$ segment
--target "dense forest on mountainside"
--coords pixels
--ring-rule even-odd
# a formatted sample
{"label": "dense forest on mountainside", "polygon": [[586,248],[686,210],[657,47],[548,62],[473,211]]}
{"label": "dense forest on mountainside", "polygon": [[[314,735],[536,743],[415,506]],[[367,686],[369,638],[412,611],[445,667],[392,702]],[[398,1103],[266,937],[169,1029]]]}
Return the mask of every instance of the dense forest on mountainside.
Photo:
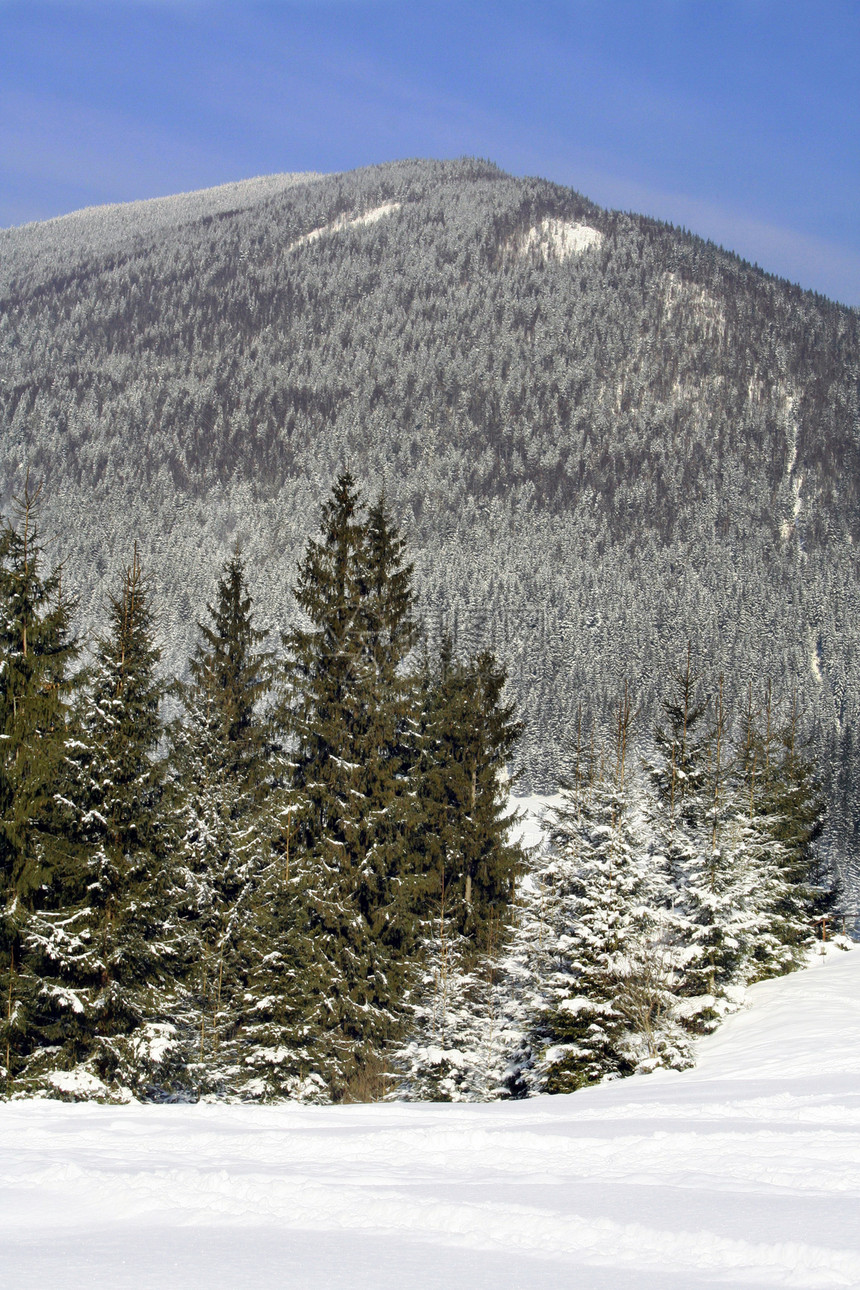
{"label": "dense forest on mountainside", "polygon": [[518,752],[526,786],[554,787],[578,712],[607,714],[626,676],[637,678],[638,740],[648,741],[667,669],[677,668],[691,639],[711,680],[724,673],[727,706],[739,713],[749,683],[797,695],[803,724],[815,734],[833,802],[826,845],[850,866],[858,836],[860,584],[860,354],[857,313],[778,280],[692,235],[642,217],[601,210],[577,193],[540,180],[512,178],[484,161],[399,163],[331,176],[282,176],[156,202],[91,211],[0,233],[0,456],[6,508],[29,471],[45,481],[44,527],[80,592],[79,621],[89,627],[137,541],[158,592],[161,640],[169,667],[184,666],[209,589],[237,539],[243,544],[262,626],[283,629],[295,619],[291,574],[334,476],[346,464],[373,495],[381,486],[415,553],[418,598],[431,634],[447,623],[467,654],[491,646],[505,666],[527,728]]}
{"label": "dense forest on mountainside", "polygon": [[[0,1098],[306,1100],[485,1100],[573,1090],[606,1078],[691,1063],[690,1036],[708,1032],[740,1004],[746,984],[803,966],[817,930],[823,939],[844,921],[817,846],[825,806],[797,721],[781,724],[770,688],[761,712],[751,693],[740,726],[694,672],[692,655],[665,687],[651,761],[643,774],[632,741],[634,691],[627,683],[615,711],[614,739],[578,723],[573,779],[547,822],[548,845],[526,850],[516,836],[507,769],[523,730],[492,652],[458,658],[450,636],[419,651],[411,561],[383,494],[368,503],[343,471],[322,509],[320,531],[307,542],[293,591],[305,620],[283,637],[280,658],[256,622],[241,555],[230,556],[206,609],[185,683],[163,677],[148,581],[137,551],[110,595],[97,636],[74,641],[71,602],[60,568],[47,566],[39,534],[39,491],[27,488],[0,540]],[[164,722],[168,688],[180,704],[177,718]]]}

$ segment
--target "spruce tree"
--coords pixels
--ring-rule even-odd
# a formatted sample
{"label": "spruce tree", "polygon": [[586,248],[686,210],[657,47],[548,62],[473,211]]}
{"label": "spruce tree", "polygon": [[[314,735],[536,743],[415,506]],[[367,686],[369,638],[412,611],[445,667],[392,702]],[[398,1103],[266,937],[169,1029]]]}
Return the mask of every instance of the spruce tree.
{"label": "spruce tree", "polygon": [[550,854],[536,874],[530,918],[522,921],[518,938],[528,938],[530,955],[541,975],[542,1009],[534,1021],[533,1050],[537,1049],[532,1085],[550,1092],[567,1092],[601,1080],[663,1065],[688,1065],[689,1053],[672,1014],[678,965],[665,915],[665,879],[649,845],[640,797],[630,766],[630,738],[634,715],[627,687],[618,708],[614,740],[585,774],[563,792],[550,837]]}
{"label": "spruce tree", "polygon": [[510,911],[517,877],[524,865],[523,851],[509,836],[515,818],[509,810],[507,763],[523,729],[503,696],[505,674],[488,651],[464,664],[455,659],[451,638],[443,635],[437,667],[425,657],[418,690],[420,700],[415,723],[415,786],[419,808],[414,820],[412,845],[422,877],[416,905],[422,916],[421,970],[412,994],[406,1040],[394,1056],[401,1075],[398,1096],[414,1099],[472,1101],[511,1095],[508,1050],[511,1046],[502,965],[510,935]]}
{"label": "spruce tree", "polygon": [[724,684],[721,676],[713,700],[713,715],[706,734],[706,760],[701,797],[705,810],[699,845],[689,857],[682,878],[681,896],[685,919],[687,958],[685,991],[690,995],[713,1000],[698,1016],[700,1024],[711,1025],[714,1019],[736,1001],[736,988],[744,982],[754,927],[755,871],[743,842],[742,804],[738,796],[735,758],[729,735],[729,720],[724,701]]}
{"label": "spruce tree", "polygon": [[249,927],[256,919],[256,890],[279,832],[283,769],[273,743],[270,722],[259,706],[271,683],[271,654],[261,648],[268,634],[254,627],[252,598],[247,590],[243,563],[237,552],[225,565],[214,604],[207,605],[209,621],[199,624],[200,640],[190,665],[191,682],[183,688],[184,720],[174,729],[173,760],[180,798],[179,814],[181,833],[177,859],[183,873],[181,902],[185,991],[182,1010],[188,1059],[201,1089],[229,1087],[239,1045],[248,971]]}
{"label": "spruce tree", "polygon": [[[398,849],[401,786],[398,782],[403,718],[398,666],[412,642],[410,572],[401,561],[402,546],[380,501],[368,526],[354,479],[344,471],[322,509],[320,537],[309,541],[294,594],[308,626],[297,626],[286,636],[286,699],[280,715],[293,768],[292,788],[301,804],[295,818],[295,859],[302,910],[295,924],[305,945],[310,937],[324,947],[326,1003],[318,1041],[331,1055],[331,1081],[337,1096],[375,1064],[397,1026],[403,982],[397,976],[405,961],[400,948],[409,929],[403,916],[402,882],[408,880],[408,867]],[[315,999],[321,984],[319,976],[305,985]],[[316,1010],[308,1002],[297,1005],[299,1012]]]}
{"label": "spruce tree", "polygon": [[38,933],[45,964],[54,964],[55,989],[72,993],[77,1002],[57,1064],[70,1073],[67,1081],[56,1086],[75,1092],[74,1069],[79,1086],[107,1097],[160,1096],[180,1077],[175,1027],[167,1011],[177,965],[177,931],[173,915],[175,896],[164,764],[158,750],[163,731],[160,709],[165,687],[158,674],[159,657],[149,593],[137,552],[108,605],[108,630],[98,642],[86,692],[77,718],[77,739],[69,755],[68,829],[85,855],[85,884],[76,909],[67,908],[55,916],[45,915]]}
{"label": "spruce tree", "polygon": [[684,668],[670,676],[671,691],[663,700],[663,721],[656,727],[654,738],[656,754],[649,764],[649,774],[654,794],[651,823],[658,861],[663,867],[668,895],[673,940],[683,950],[687,965],[678,992],[686,996],[691,1025],[715,1025],[714,998],[709,987],[710,964],[707,902],[701,899],[707,887],[711,844],[709,825],[710,800],[707,779],[709,736],[706,720],[708,701],[702,697],[699,678],[693,671],[692,646],[688,644]]}
{"label": "spruce tree", "polygon": [[72,605],[63,595],[61,568],[46,569],[36,521],[41,489],[30,490],[29,479],[18,505],[17,525],[6,522],[0,537],[0,849],[0,989],[3,999],[0,1044],[7,1093],[26,1086],[31,1056],[45,1039],[55,1008],[42,980],[39,958],[31,943],[32,922],[37,910],[61,908],[78,879],[78,856],[63,826],[60,795],[68,743],[69,702],[74,683],[70,669],[77,652],[70,621]]}
{"label": "spruce tree", "polygon": [[210,621],[197,624],[201,638],[190,664],[192,683],[185,691],[186,706],[193,705],[196,715],[202,715],[217,740],[218,759],[229,775],[235,779],[260,783],[264,777],[263,767],[271,733],[260,713],[260,700],[271,687],[271,652],[260,648],[268,639],[268,632],[257,629],[253,621],[253,600],[247,588],[244,563],[238,550],[226,564],[218,584],[215,605],[206,604]]}
{"label": "spruce tree", "polygon": [[425,889],[431,901],[444,884],[458,928],[481,950],[498,939],[506,919],[523,855],[507,838],[513,818],[509,811],[507,766],[524,727],[515,718],[513,704],[504,701],[505,672],[488,650],[464,664],[455,659],[450,637],[443,637],[436,673],[425,677],[423,690],[426,709],[420,734],[419,789],[422,807],[419,848],[424,856]]}
{"label": "spruce tree", "polygon": [[459,931],[449,915],[442,893],[437,911],[425,923],[421,969],[411,994],[405,1041],[392,1054],[392,1065],[399,1075],[393,1097],[410,1101],[473,1102],[491,1100],[505,1094],[506,1056],[497,988],[498,960],[496,953],[476,956],[473,943]]}
{"label": "spruce tree", "polygon": [[[373,1063],[374,1052],[357,1022],[355,965],[351,950],[364,931],[360,922],[344,935],[344,896],[338,875],[321,869],[313,854],[298,848],[272,855],[255,893],[254,922],[248,930],[248,967],[247,988],[234,1083],[242,1099],[270,1101],[286,1097],[315,1103],[336,1100],[355,1090],[361,1071]],[[295,817],[296,798],[285,823],[285,841]]]}
{"label": "spruce tree", "polygon": [[[774,834],[784,849],[783,873],[795,896],[804,902],[810,922],[825,917],[834,910],[838,897],[837,886],[817,847],[824,826],[825,803],[812,752],[812,739],[800,735],[796,693],[793,698],[790,717],[779,733],[779,751],[774,780],[775,800],[772,805],[780,821]],[[796,933],[787,928],[785,934],[787,944],[797,944]]]}
{"label": "spruce tree", "polygon": [[671,692],[662,702],[663,720],[655,730],[656,757],[650,764],[650,777],[659,801],[661,826],[669,875],[679,889],[683,886],[684,875],[691,860],[702,847],[706,830],[707,798],[705,775],[707,760],[707,738],[703,722],[708,705],[699,692],[699,679],[693,672],[692,647],[688,645],[685,667],[671,677]]}
{"label": "spruce tree", "polygon": [[4,896],[30,899],[37,890],[49,885],[61,853],[56,844],[55,794],[65,755],[66,727],[73,682],[70,669],[78,650],[71,629],[72,604],[62,596],[62,568],[43,571],[44,557],[36,522],[41,490],[30,491],[28,484],[19,506],[21,520],[17,528],[7,521],[0,536],[0,645],[2,657],[0,676],[0,714],[3,738],[0,765],[0,876]]}
{"label": "spruce tree", "polygon": [[360,581],[363,634],[360,670],[362,697],[356,735],[360,790],[367,804],[360,844],[364,856],[358,901],[374,935],[390,949],[393,967],[400,970],[401,980],[418,943],[415,915],[417,862],[409,843],[418,807],[414,792],[414,732],[416,692],[415,677],[405,666],[418,640],[412,588],[413,565],[405,562],[406,543],[394,524],[383,492],[368,510]]}
{"label": "spruce tree", "polygon": [[829,884],[822,884],[815,844],[822,828],[823,802],[812,764],[797,735],[795,710],[789,723],[780,729],[775,716],[771,688],[768,684],[760,721],[753,709],[751,686],[744,721],[744,735],[740,753],[745,811],[745,835],[755,876],[754,907],[757,915],[748,975],[753,979],[781,974],[800,965],[813,935],[813,921],[819,909],[826,910],[834,903]]}
{"label": "spruce tree", "polygon": [[300,837],[307,849],[336,847],[342,855],[336,866],[342,873],[357,862],[353,849],[360,823],[362,803],[358,801],[358,763],[356,759],[356,729],[360,715],[364,625],[361,602],[361,584],[365,538],[360,499],[351,475],[344,473],[337,480],[332,497],[323,505],[320,540],[310,539],[300,569],[294,597],[309,626],[295,626],[284,639],[288,654],[286,677],[287,697],[281,712],[282,724],[291,743],[295,786],[307,797],[310,808],[301,825]]}

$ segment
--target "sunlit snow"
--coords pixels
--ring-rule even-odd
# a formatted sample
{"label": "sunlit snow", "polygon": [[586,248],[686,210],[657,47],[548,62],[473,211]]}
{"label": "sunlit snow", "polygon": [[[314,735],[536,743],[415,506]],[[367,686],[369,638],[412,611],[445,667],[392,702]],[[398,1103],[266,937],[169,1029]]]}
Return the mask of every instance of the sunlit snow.
{"label": "sunlit snow", "polygon": [[603,241],[603,233],[587,224],[546,217],[538,225],[529,229],[517,244],[521,255],[536,250],[545,257],[563,260],[597,246]]}
{"label": "sunlit snow", "polygon": [[401,209],[401,202],[388,202],[358,215],[342,215],[330,223],[326,225],[313,230],[294,241],[288,249],[292,250],[302,245],[313,242],[326,235],[354,227],[370,225],[391,214],[395,213]]}
{"label": "sunlit snow", "polygon": [[313,172],[298,172],[259,177],[192,192],[159,198],[87,208],[46,221],[31,224],[19,229],[0,230],[0,288],[7,288],[35,254],[48,266],[59,252],[82,255],[107,252],[152,236],[160,236],[181,226],[256,207],[275,199],[288,190],[315,182],[326,177]]}
{"label": "sunlit snow", "polygon": [[680,278],[677,274],[671,272],[664,275],[666,316],[670,321],[682,308],[689,311],[703,330],[720,335],[724,334],[726,327],[726,318],[724,306],[713,294],[700,285]]}
{"label": "sunlit snow", "polygon": [[687,1072],[658,1072],[566,1096],[503,1104],[236,1107],[16,1103],[0,1106],[0,1215],[5,1283],[19,1290],[148,1287],[206,1290],[253,1285],[256,1290],[328,1287],[375,1290],[536,1287],[547,1290],[695,1290],[699,1287],[843,1287],[860,1285],[860,953],[834,950],[805,971],[751,988],[749,1005],[699,1046],[699,1067]]}

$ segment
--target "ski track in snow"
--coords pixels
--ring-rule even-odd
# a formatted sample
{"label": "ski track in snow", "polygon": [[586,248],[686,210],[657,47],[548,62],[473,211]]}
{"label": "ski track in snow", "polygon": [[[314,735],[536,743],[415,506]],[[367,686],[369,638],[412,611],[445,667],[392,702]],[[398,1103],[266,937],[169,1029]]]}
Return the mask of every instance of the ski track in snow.
{"label": "ski track in snow", "polygon": [[127,1106],[33,1102],[0,1106],[0,1215],[5,1283],[19,1290],[91,1287],[321,1287],[440,1287],[542,1287],[589,1290],[693,1290],[705,1286],[826,1288],[860,1286],[860,954],[833,950],[802,973],[751,988],[751,1004],[700,1045],[697,1069],[638,1077],[567,1096],[493,1105],[384,1105],[335,1107]]}

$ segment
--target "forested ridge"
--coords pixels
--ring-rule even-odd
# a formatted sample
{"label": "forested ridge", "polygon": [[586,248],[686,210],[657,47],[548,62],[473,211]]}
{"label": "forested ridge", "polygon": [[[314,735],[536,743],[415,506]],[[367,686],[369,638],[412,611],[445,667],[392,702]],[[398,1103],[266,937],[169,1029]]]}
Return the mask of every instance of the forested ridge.
{"label": "forested ridge", "polygon": [[345,463],[374,496],[380,487],[412,546],[421,611],[437,641],[447,623],[464,658],[492,648],[505,668],[526,729],[515,754],[523,784],[551,790],[566,769],[577,713],[608,723],[625,678],[635,678],[645,743],[651,739],[666,676],[693,640],[711,692],[722,675],[727,706],[739,711],[750,686],[797,696],[798,724],[812,736],[832,806],[822,846],[839,864],[850,889],[857,841],[858,379],[858,314],[774,278],[688,233],[635,215],[603,211],[578,193],[542,181],[513,179],[484,161],[398,163],[340,175],[274,177],[164,201],[94,211],[0,233],[0,419],[5,503],[22,488],[25,471],[45,480],[44,530],[79,590],[81,623],[95,626],[106,586],[115,586],[135,541],[160,597],[159,639],[167,672],[180,672],[193,651],[196,621],[237,538],[255,572],[255,605],[264,630],[294,619],[293,572],[330,483]]}

